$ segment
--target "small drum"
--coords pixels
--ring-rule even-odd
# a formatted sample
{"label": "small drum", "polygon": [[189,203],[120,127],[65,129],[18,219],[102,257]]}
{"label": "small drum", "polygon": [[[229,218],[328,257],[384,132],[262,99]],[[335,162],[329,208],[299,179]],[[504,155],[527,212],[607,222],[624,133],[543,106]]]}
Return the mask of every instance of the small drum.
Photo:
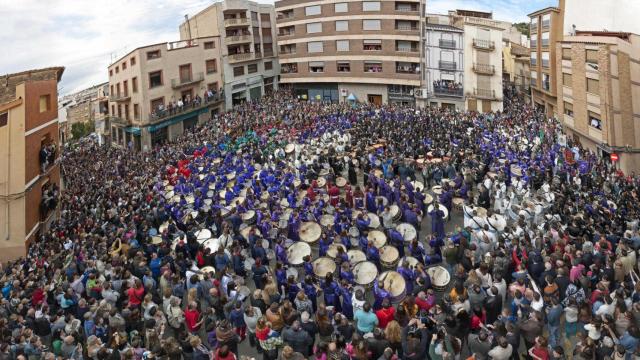
{"label": "small drum", "polygon": [[434,197],[432,195],[428,194],[423,194],[425,195],[425,199],[423,201],[424,204],[429,205],[434,201]]}
{"label": "small drum", "polygon": [[441,292],[445,291],[450,281],[450,275],[448,271],[444,267],[440,266],[435,266],[427,269],[427,272],[431,279],[432,287],[437,291]]}
{"label": "small drum", "polygon": [[202,241],[201,244],[206,250],[206,248],[210,249],[211,253],[211,254],[215,254],[218,250],[220,246],[218,239],[209,239]]}
{"label": "small drum", "polygon": [[327,252],[327,256],[335,260],[338,254],[338,248],[342,248],[345,253],[346,253],[346,249],[347,250],[343,244],[334,243],[330,244],[328,249]]}
{"label": "small drum", "polygon": [[299,236],[302,241],[312,244],[318,241],[321,235],[322,230],[319,224],[315,222],[305,222],[301,224],[299,232]]}
{"label": "small drum", "polygon": [[164,196],[166,200],[168,200],[172,198],[173,196],[174,198],[174,191],[167,191]]}
{"label": "small drum", "polygon": [[422,192],[424,189],[424,184],[421,182],[416,180],[416,181],[411,182],[412,185],[415,191],[420,192]]}
{"label": "small drum", "polygon": [[380,250],[380,261],[383,266],[388,269],[395,269],[399,261],[399,253],[397,249],[393,246],[389,245],[384,245]]}
{"label": "small drum", "polygon": [[368,233],[367,238],[368,240],[372,242],[375,247],[379,249],[386,245],[387,239],[387,237],[385,233],[381,231],[377,230],[373,230]]}
{"label": "small drum", "polygon": [[366,261],[366,255],[363,251],[355,249],[353,249],[346,252],[349,259],[349,262],[354,265],[361,262]]}
{"label": "small drum", "polygon": [[303,258],[306,256],[311,256],[311,248],[308,243],[302,242],[296,242],[292,244],[287,248],[287,254],[289,262],[292,266],[302,266],[304,262]]}
{"label": "small drum", "polygon": [[220,199],[224,200],[226,196],[226,190],[223,190],[219,192],[219,195]]}
{"label": "small drum", "polygon": [[323,280],[329,272],[330,273],[335,274],[336,268],[337,268],[334,260],[328,257],[320,257],[312,262],[314,273],[317,280]]}
{"label": "small drum", "polygon": [[210,183],[208,187],[209,190],[215,190],[216,185],[214,184],[216,183]]}
{"label": "small drum", "polygon": [[242,235],[248,242],[248,237],[252,229],[255,229],[255,232],[257,236],[261,236],[261,232],[260,231],[257,227],[253,226],[247,226],[247,227],[241,230],[240,231],[241,237]]}
{"label": "small drum", "polygon": [[211,238],[212,236],[212,234],[210,230],[208,229],[203,229],[196,231],[194,235],[195,235],[198,242],[202,242],[203,241]]}
{"label": "small drum", "polygon": [[453,207],[457,210],[462,211],[462,208],[464,204],[464,200],[463,198],[455,197],[452,200]]}
{"label": "small drum", "polygon": [[209,207],[213,204],[213,200],[209,198],[208,198],[203,201],[205,205],[205,206]]}
{"label": "small drum", "polygon": [[200,269],[200,271],[204,273],[215,273],[215,268],[211,266],[206,266]]}
{"label": "small drum", "polygon": [[405,257],[401,259],[398,263],[398,268],[404,266],[405,262],[407,262],[409,267],[413,269],[416,269],[419,263],[419,262],[415,257],[409,256],[405,256]]}
{"label": "small drum", "polygon": [[185,197],[185,200],[187,204],[193,204],[195,201],[195,197],[193,195],[189,195]]}
{"label": "small drum", "polygon": [[336,187],[337,185],[340,189],[341,188],[347,185],[347,180],[343,177],[338,177],[336,180]]}
{"label": "small drum", "polygon": [[402,214],[399,207],[396,205],[394,204],[389,207],[389,209],[390,213],[394,222],[395,220],[396,222],[400,220],[402,216]]}
{"label": "small drum", "polygon": [[298,179],[295,179],[293,182],[294,189],[295,187],[296,189],[299,188],[302,182]]}
{"label": "small drum", "polygon": [[268,201],[268,200],[270,196],[268,192],[263,192],[260,197],[260,200],[264,202]]}
{"label": "small drum", "polygon": [[406,283],[404,279],[401,274],[396,271],[391,270],[382,273],[378,278],[379,282],[380,280],[383,288],[391,294],[391,303],[398,303],[402,301],[406,295]]}
{"label": "small drum", "polygon": [[318,187],[320,188],[324,188],[326,185],[326,179],[323,177],[319,177],[317,180]]}
{"label": "small drum", "polygon": [[[447,219],[449,215],[449,213],[446,207],[442,204],[438,204],[439,209],[443,211],[444,214],[443,219]],[[434,210],[434,206],[433,204],[428,206],[427,213],[433,212],[432,211]]]}
{"label": "small drum", "polygon": [[326,214],[321,216],[320,223],[326,230],[334,225],[334,217],[335,216]]}
{"label": "small drum", "polygon": [[368,213],[367,216],[370,221],[369,226],[369,228],[374,229],[379,228],[380,226],[380,220],[378,216],[376,214],[372,213]]}
{"label": "small drum", "polygon": [[358,238],[360,235],[360,233],[357,227],[353,226],[351,228],[350,226],[348,233],[350,237],[354,238]]}
{"label": "small drum", "polygon": [[360,262],[354,266],[353,271],[356,284],[369,288],[373,287],[373,283],[378,275],[378,270],[375,264],[368,261],[364,261]]}
{"label": "small drum", "polygon": [[417,238],[417,232],[415,228],[412,224],[407,223],[403,223],[396,226],[396,230],[401,234],[403,235],[405,242],[410,242]]}
{"label": "small drum", "polygon": [[229,181],[234,180],[236,176],[235,172],[232,172],[226,175],[226,176]]}
{"label": "small drum", "polygon": [[237,197],[232,200],[232,204],[239,205],[244,205],[246,200],[246,198],[242,196],[238,196],[240,197]]}
{"label": "small drum", "polygon": [[382,196],[377,196],[375,199],[376,205],[380,200],[382,201],[382,205],[386,207],[388,204],[388,199],[386,197]]}
{"label": "small drum", "polygon": [[294,152],[295,148],[295,144],[291,143],[285,146],[285,153],[290,154]]}
{"label": "small drum", "polygon": [[256,220],[256,212],[253,210],[248,210],[248,211],[243,214],[242,213],[242,218],[243,222],[250,225],[255,224]]}
{"label": "small drum", "polygon": [[432,187],[432,192],[437,195],[441,195],[442,194],[444,190],[443,190],[442,186],[438,185]]}

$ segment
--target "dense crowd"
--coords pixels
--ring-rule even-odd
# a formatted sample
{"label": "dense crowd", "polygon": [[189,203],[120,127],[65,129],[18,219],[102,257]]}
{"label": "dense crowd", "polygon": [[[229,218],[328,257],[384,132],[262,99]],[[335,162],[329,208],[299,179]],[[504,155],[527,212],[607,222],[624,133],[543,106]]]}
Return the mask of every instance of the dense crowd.
{"label": "dense crowd", "polygon": [[[638,176],[623,174],[576,143],[558,144],[561,127],[512,96],[505,100],[505,112],[484,114],[452,112],[445,109],[416,109],[388,106],[307,103],[279,93],[238,107],[147,153],[88,144],[63,154],[62,166],[65,188],[60,194],[60,217],[49,232],[31,246],[27,257],[2,267],[0,315],[0,358],[14,359],[235,359],[247,355],[238,349],[245,340],[266,360],[283,359],[474,359],[633,359],[639,356],[640,288],[638,281]],[[370,288],[355,286],[353,266],[343,250],[359,249],[381,270],[380,250],[366,236],[371,224],[356,209],[379,215],[382,227],[401,257],[412,256],[419,264],[411,267],[402,260],[398,271],[406,283],[405,295],[398,300],[376,279]],[[317,277],[309,256],[293,276],[284,244],[299,242],[302,221],[319,221],[323,214],[333,214],[333,226],[325,227],[317,245],[320,257],[335,243],[345,245],[335,257],[337,271]],[[402,222],[414,225],[418,236],[408,243],[396,230],[388,209],[395,204],[400,208]],[[438,265],[448,270],[451,280],[446,288],[435,287],[427,269]],[[196,231],[209,228],[217,248],[207,248],[197,241]],[[431,197],[447,211],[426,207],[426,190],[441,184],[442,192]],[[251,210],[258,214],[255,227],[245,236],[242,215]],[[452,225],[455,211],[454,197],[464,200],[464,222]],[[290,159],[278,149],[289,143],[307,144]],[[206,191],[226,189],[229,197],[205,203]],[[506,228],[495,228],[488,218],[495,213],[509,219]],[[246,202],[226,211],[243,188],[245,182]],[[166,184],[171,184],[179,198],[175,203],[165,197]],[[488,210],[488,216],[465,212],[476,205]],[[340,190],[334,185],[342,174],[349,181]],[[239,180],[233,186],[225,179],[232,170]],[[348,231],[354,227],[362,234],[353,242]],[[416,190],[414,180],[423,182],[425,191]],[[284,199],[294,209],[285,214]]]}

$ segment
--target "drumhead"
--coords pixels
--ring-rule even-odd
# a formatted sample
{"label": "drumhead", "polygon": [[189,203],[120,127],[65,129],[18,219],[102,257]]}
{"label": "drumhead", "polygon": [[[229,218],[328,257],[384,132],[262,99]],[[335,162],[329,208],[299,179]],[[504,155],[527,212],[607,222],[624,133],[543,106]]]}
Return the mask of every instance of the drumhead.
{"label": "drumhead", "polygon": [[406,287],[406,283],[404,279],[401,274],[396,271],[387,271],[380,274],[378,279],[382,281],[382,285],[384,289],[390,292],[391,296],[396,297],[402,295],[405,291]]}
{"label": "drumhead", "polygon": [[356,264],[363,261],[366,261],[366,255],[363,251],[355,249],[354,249],[347,251],[347,255],[351,264]]}
{"label": "drumhead", "polygon": [[317,259],[312,262],[315,275],[320,278],[324,278],[330,272],[335,274],[336,266],[335,262],[331,258],[327,257],[321,257]]}
{"label": "drumhead", "polygon": [[306,256],[311,255],[311,250],[310,246],[306,243],[302,242],[296,242],[287,248],[288,258],[289,262],[293,265],[300,265],[304,262],[303,259]]}
{"label": "drumhead", "polygon": [[367,285],[371,283],[375,280],[378,275],[378,270],[375,264],[369,261],[365,261],[359,263],[355,265],[353,270],[356,283],[360,285]]}
{"label": "drumhead", "polygon": [[387,241],[387,237],[385,233],[381,231],[377,230],[373,230],[368,233],[367,239],[371,241],[372,241],[374,246],[379,249],[383,247],[386,243]]}
{"label": "drumhead", "polygon": [[384,245],[380,250],[380,257],[383,262],[388,263],[392,263],[399,259],[399,253],[397,249],[393,246],[389,245]]}
{"label": "drumhead", "polygon": [[408,242],[413,241],[417,236],[417,232],[415,228],[412,224],[407,223],[403,223],[396,226],[396,230],[401,234],[403,235],[405,241]]}
{"label": "drumhead", "polygon": [[448,271],[444,267],[440,266],[435,266],[427,269],[427,273],[428,273],[434,286],[443,287],[447,286],[450,281],[450,275]]}
{"label": "drumhead", "polygon": [[327,251],[327,256],[328,256],[335,259],[337,256],[338,252],[338,248],[342,248],[346,253],[346,247],[342,244],[333,243],[332,245],[331,243]]}

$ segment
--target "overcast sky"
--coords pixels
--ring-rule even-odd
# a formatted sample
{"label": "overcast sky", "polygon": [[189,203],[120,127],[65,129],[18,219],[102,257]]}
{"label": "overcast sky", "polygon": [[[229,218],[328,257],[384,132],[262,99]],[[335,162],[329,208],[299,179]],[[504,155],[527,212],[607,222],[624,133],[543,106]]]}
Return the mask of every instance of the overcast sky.
{"label": "overcast sky", "polygon": [[[0,58],[0,75],[32,69],[53,66],[62,66],[66,68],[59,89],[61,94],[73,92],[108,80],[106,68],[111,62],[134,48],[148,44],[178,40],[178,26],[183,20],[185,14],[194,14],[213,2],[209,0],[0,0],[0,39],[3,54]],[[427,12],[444,13],[450,9],[466,9],[493,11],[494,18],[514,22],[527,21],[526,13],[557,4],[557,0],[427,0]],[[267,0],[259,0],[265,3],[273,3]]]}

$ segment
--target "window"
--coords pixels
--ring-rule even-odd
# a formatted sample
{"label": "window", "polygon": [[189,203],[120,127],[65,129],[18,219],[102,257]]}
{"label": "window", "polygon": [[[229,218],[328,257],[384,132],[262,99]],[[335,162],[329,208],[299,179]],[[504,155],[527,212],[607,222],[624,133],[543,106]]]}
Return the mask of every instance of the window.
{"label": "window", "polygon": [[548,47],[549,45],[549,32],[543,32],[541,35],[541,45],[544,47]]}
{"label": "window", "polygon": [[309,62],[309,72],[314,73],[320,73],[324,72],[324,62]]}
{"label": "window", "polygon": [[45,95],[41,95],[39,98],[39,112],[42,113],[47,111],[50,110],[51,106],[51,98],[49,94]]}
{"label": "window", "polygon": [[130,65],[133,66],[136,64],[136,58],[134,57],[133,56],[130,60]]}
{"label": "window", "polygon": [[571,52],[571,48],[562,48],[562,59],[565,60],[570,60],[572,59]]}
{"label": "window", "polygon": [[132,91],[133,93],[137,93],[138,92],[138,88],[137,77],[133,77],[132,80]]}
{"label": "window", "polygon": [[110,85],[110,94],[113,96],[115,94],[114,90],[114,86],[112,85]]}
{"label": "window", "polygon": [[540,55],[542,55],[542,60],[541,62],[543,67],[548,68],[550,65],[550,53],[548,52],[544,52]]}
{"label": "window", "polygon": [[600,115],[590,111],[588,111],[589,121],[589,125],[599,130],[603,129],[602,128],[602,123],[600,119]]}
{"label": "window", "polygon": [[238,67],[234,67],[233,70],[234,76],[238,77],[239,76],[243,76],[244,74],[244,66],[236,66]]}
{"label": "window", "polygon": [[542,17],[542,28],[544,29],[548,29],[550,25],[551,15],[552,14],[544,14]]}
{"label": "window", "polygon": [[140,119],[140,115],[139,104],[133,104],[134,118],[135,120],[139,120]]}
{"label": "window", "polygon": [[129,106],[130,105],[126,104],[124,106],[124,115],[126,120],[129,120],[130,116],[129,115]]}
{"label": "window", "polygon": [[215,42],[213,41],[206,41],[208,42],[204,42],[204,49],[215,49]]}
{"label": "window", "polygon": [[322,32],[322,24],[321,22],[317,22],[315,23],[311,23],[307,24],[307,33],[315,33]]}
{"label": "window", "polygon": [[586,61],[587,63],[596,64],[598,63],[598,51],[596,50],[587,49],[586,52]]}
{"label": "window", "polygon": [[336,43],[336,50],[339,51],[349,51],[349,40],[337,40]]}
{"label": "window", "polygon": [[251,14],[251,19],[255,21],[259,20],[258,19],[258,15],[257,12],[252,11]]}
{"label": "window", "polygon": [[550,89],[550,75],[548,74],[543,73],[542,76],[542,88],[547,91],[551,90]]}
{"label": "window", "polygon": [[564,113],[569,116],[573,117],[574,116],[573,109],[573,104],[565,101],[564,104]]}
{"label": "window", "polygon": [[375,72],[382,72],[382,62],[380,61],[364,61],[364,72],[370,72],[368,73]]}
{"label": "window", "polygon": [[161,56],[160,50],[153,50],[155,51],[151,51],[147,52],[147,60],[156,59],[156,58],[160,58]]}
{"label": "window", "polygon": [[127,66],[127,62],[126,61],[122,63],[122,70],[126,70]]}
{"label": "window", "polygon": [[113,70],[109,70],[109,76],[112,77],[113,75]]}
{"label": "window", "polygon": [[599,80],[595,79],[587,78],[587,92],[590,93],[594,94],[599,95]]}
{"label": "window", "polygon": [[149,87],[152,88],[160,86],[162,86],[163,82],[162,75],[162,71],[157,71],[149,73]]}
{"label": "window", "polygon": [[381,28],[381,21],[379,20],[363,20],[363,30],[369,31],[373,31],[380,30]]}
{"label": "window", "polygon": [[258,71],[257,66],[257,64],[249,64],[247,67],[247,73],[249,74],[256,73]]}
{"label": "window", "polygon": [[115,116],[116,112],[115,109],[115,105],[111,105],[111,115],[114,116]]}
{"label": "window", "polygon": [[363,9],[363,11],[380,11],[380,2],[378,1],[365,1],[362,3]]}
{"label": "window", "polygon": [[151,100],[150,104],[153,112],[158,111],[164,110],[164,99],[165,98],[161,97],[159,98],[158,98]]}
{"label": "window", "polygon": [[348,12],[348,3],[335,3],[335,10],[333,10],[337,13]]}
{"label": "window", "polygon": [[126,80],[124,81],[123,82],[123,89],[124,97],[127,97],[129,94],[128,85],[128,81]]}
{"label": "window", "polygon": [[207,89],[212,91],[216,91],[217,92],[219,88],[218,86],[218,82],[215,82],[207,84]]}
{"label": "window", "polygon": [[563,85],[566,86],[571,87],[572,85],[572,75],[567,73],[563,73]]}
{"label": "window", "polygon": [[349,24],[348,20],[341,20],[335,22],[335,30],[338,31],[348,31],[349,29]]}
{"label": "window", "polygon": [[537,86],[537,72],[535,71],[531,71],[531,85],[533,86]]}
{"label": "window", "polygon": [[272,61],[267,61],[269,62],[264,62],[264,69],[267,70],[272,70],[273,66]]}
{"label": "window", "polygon": [[534,37],[531,38],[530,43],[530,48],[532,49],[536,49],[537,47],[537,40],[534,34]]}
{"label": "window", "polygon": [[346,61],[338,61],[337,64],[337,72],[350,72],[350,62]]}
{"label": "window", "polygon": [[305,15],[308,16],[320,15],[321,13],[321,7],[320,5],[316,5],[314,6],[309,6],[305,7]]}
{"label": "window", "polygon": [[5,113],[0,114],[0,127],[6,126],[8,122],[8,112],[3,112]]}
{"label": "window", "polygon": [[296,73],[298,72],[297,63],[286,63],[281,65],[281,73],[285,74],[292,73]]}
{"label": "window", "polygon": [[308,48],[307,52],[310,53],[314,53],[323,52],[323,42],[319,41],[321,42],[307,42]]}
{"label": "window", "polygon": [[120,83],[117,83],[116,86],[116,92],[118,97],[120,97],[121,93],[121,90]]}
{"label": "window", "polygon": [[217,71],[217,59],[209,59],[211,60],[206,60],[205,66],[206,64],[206,73],[209,74],[216,73]]}
{"label": "window", "polygon": [[537,64],[537,54],[536,52],[532,52],[531,55],[530,62],[532,66],[538,65]]}
{"label": "window", "polygon": [[186,65],[181,65],[180,64],[179,69],[180,83],[184,83],[192,81],[192,79],[191,64],[184,64]]}
{"label": "window", "polygon": [[378,51],[382,50],[382,45],[381,40],[363,40],[363,50],[368,51]]}
{"label": "window", "polygon": [[119,72],[119,66],[116,66],[115,70],[117,71],[115,71],[117,75]]}

